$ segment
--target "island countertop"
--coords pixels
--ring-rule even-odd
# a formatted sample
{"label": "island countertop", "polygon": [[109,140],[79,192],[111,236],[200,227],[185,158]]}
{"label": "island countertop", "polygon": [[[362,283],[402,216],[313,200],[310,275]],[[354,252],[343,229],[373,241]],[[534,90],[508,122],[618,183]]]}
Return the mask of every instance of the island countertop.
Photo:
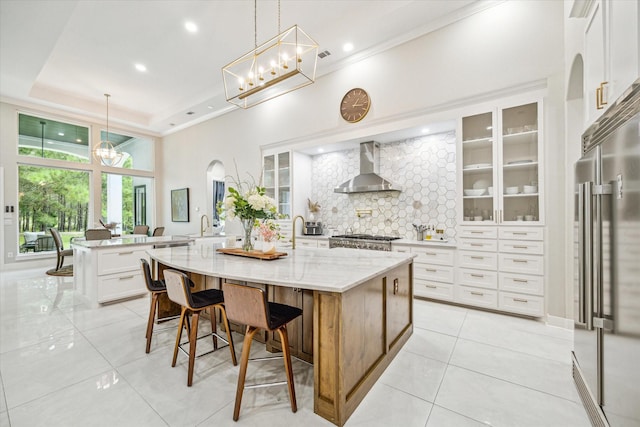
{"label": "island countertop", "polygon": [[411,263],[415,255],[404,253],[347,249],[343,248],[326,249],[322,248],[310,248],[285,249],[287,256],[272,260],[262,260],[220,253],[215,250],[224,246],[220,243],[212,242],[204,243],[200,241],[191,246],[155,249],[148,249],[147,254],[153,259],[167,266],[190,271],[210,276],[320,291],[343,293],[373,278],[404,264]]}
{"label": "island countertop", "polygon": [[75,239],[71,244],[72,248],[74,246],[91,249],[104,248],[109,248],[129,246],[158,245],[172,245],[187,244],[194,241],[193,237],[183,235],[163,236],[158,236],[152,237],[141,235],[136,235],[126,236],[116,237],[111,239],[101,240],[93,240]]}

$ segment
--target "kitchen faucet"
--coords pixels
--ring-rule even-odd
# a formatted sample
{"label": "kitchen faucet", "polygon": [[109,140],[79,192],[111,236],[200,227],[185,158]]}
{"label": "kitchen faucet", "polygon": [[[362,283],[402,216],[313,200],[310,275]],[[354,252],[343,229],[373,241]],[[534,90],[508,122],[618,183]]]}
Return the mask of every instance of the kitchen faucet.
{"label": "kitchen faucet", "polygon": [[[210,225],[208,218],[206,214],[205,214],[201,216],[201,222],[200,220],[201,226],[200,224],[201,229],[200,232],[201,238],[204,234],[204,233],[206,230]],[[204,220],[206,220],[207,225],[205,228],[203,225]]]}
{"label": "kitchen faucet", "polygon": [[305,221],[304,217],[302,215],[298,215],[294,217],[292,223],[292,240],[291,238],[292,244],[292,250],[295,249],[295,242],[296,236],[295,227],[296,221],[299,217],[302,221],[303,225],[304,228]]}

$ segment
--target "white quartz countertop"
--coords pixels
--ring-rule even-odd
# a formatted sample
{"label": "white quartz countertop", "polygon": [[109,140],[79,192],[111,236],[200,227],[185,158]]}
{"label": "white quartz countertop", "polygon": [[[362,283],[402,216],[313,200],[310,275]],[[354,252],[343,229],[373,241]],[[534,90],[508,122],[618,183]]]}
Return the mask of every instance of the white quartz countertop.
{"label": "white quartz countertop", "polygon": [[146,250],[151,258],[167,266],[214,277],[322,291],[341,293],[399,266],[410,263],[415,255],[403,253],[378,251],[358,250],[342,248],[327,249],[321,248],[298,248],[294,250],[286,249],[288,255],[274,260],[262,260],[219,253],[215,249],[224,247],[222,243],[197,241],[195,245],[187,246]]}
{"label": "white quartz countertop", "polygon": [[415,246],[446,247],[451,248],[456,248],[456,243],[449,241],[446,242],[437,240],[415,240],[403,238],[403,239],[396,240],[392,241],[392,245],[402,245],[406,246],[410,245]]}
{"label": "white quartz countertop", "polygon": [[92,240],[88,241],[75,239],[71,244],[72,247],[76,246],[79,247],[92,249],[121,247],[128,246],[137,246],[155,244],[153,245],[168,244],[186,244],[194,241],[194,238],[182,235],[168,236],[160,236],[152,237],[141,235],[135,235],[127,236],[116,237],[108,240]]}

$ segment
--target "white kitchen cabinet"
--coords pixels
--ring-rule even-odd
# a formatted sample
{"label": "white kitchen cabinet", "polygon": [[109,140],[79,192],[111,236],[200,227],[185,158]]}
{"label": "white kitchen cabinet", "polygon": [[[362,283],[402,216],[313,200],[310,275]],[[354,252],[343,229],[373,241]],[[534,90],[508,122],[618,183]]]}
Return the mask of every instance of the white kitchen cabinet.
{"label": "white kitchen cabinet", "polygon": [[606,109],[615,100],[637,79],[640,72],[640,56],[639,52],[640,40],[638,25],[640,18],[640,12],[638,2],[634,0],[596,0],[593,4],[585,19],[584,46],[584,91],[586,114],[585,128],[591,125]]}
{"label": "white kitchen cabinet", "polygon": [[458,148],[459,158],[459,192],[462,198],[462,210],[459,214],[459,223],[484,225],[511,224],[522,221],[542,224],[544,211],[542,193],[543,186],[542,165],[542,124],[541,102],[534,101],[522,104],[498,106],[493,110],[461,118],[461,136]]}
{"label": "white kitchen cabinet", "polygon": [[414,296],[434,299],[446,301],[454,301],[454,272],[455,248],[451,247],[438,247],[423,245],[392,245],[392,250],[396,252],[410,252],[418,255],[414,258],[413,268],[414,288]]}
{"label": "white kitchen cabinet", "polygon": [[263,183],[266,195],[274,199],[279,213],[291,219],[297,215],[306,215],[307,202],[311,189],[311,158],[304,154],[286,150],[288,151],[263,151]]}

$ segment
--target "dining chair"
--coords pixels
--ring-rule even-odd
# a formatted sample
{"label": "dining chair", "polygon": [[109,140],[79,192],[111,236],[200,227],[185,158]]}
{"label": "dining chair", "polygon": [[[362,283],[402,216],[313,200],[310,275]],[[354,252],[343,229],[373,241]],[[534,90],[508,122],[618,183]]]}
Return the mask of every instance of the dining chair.
{"label": "dining chair", "polygon": [[162,236],[164,232],[165,227],[156,227],[153,231],[152,236]]}
{"label": "dining chair", "polygon": [[88,229],[86,230],[85,231],[85,238],[87,241],[94,240],[107,240],[111,239],[112,235],[111,236],[111,231],[107,229]]}
{"label": "dining chair", "polygon": [[73,249],[64,249],[63,243],[59,231],[55,228],[50,228],[49,230],[53,238],[56,249],[57,255],[57,259],[56,270],[60,270],[63,265],[65,256],[73,256]]}
{"label": "dining chair", "polygon": [[149,230],[149,226],[147,225],[137,225],[134,227],[133,234],[142,234],[147,235]]}

